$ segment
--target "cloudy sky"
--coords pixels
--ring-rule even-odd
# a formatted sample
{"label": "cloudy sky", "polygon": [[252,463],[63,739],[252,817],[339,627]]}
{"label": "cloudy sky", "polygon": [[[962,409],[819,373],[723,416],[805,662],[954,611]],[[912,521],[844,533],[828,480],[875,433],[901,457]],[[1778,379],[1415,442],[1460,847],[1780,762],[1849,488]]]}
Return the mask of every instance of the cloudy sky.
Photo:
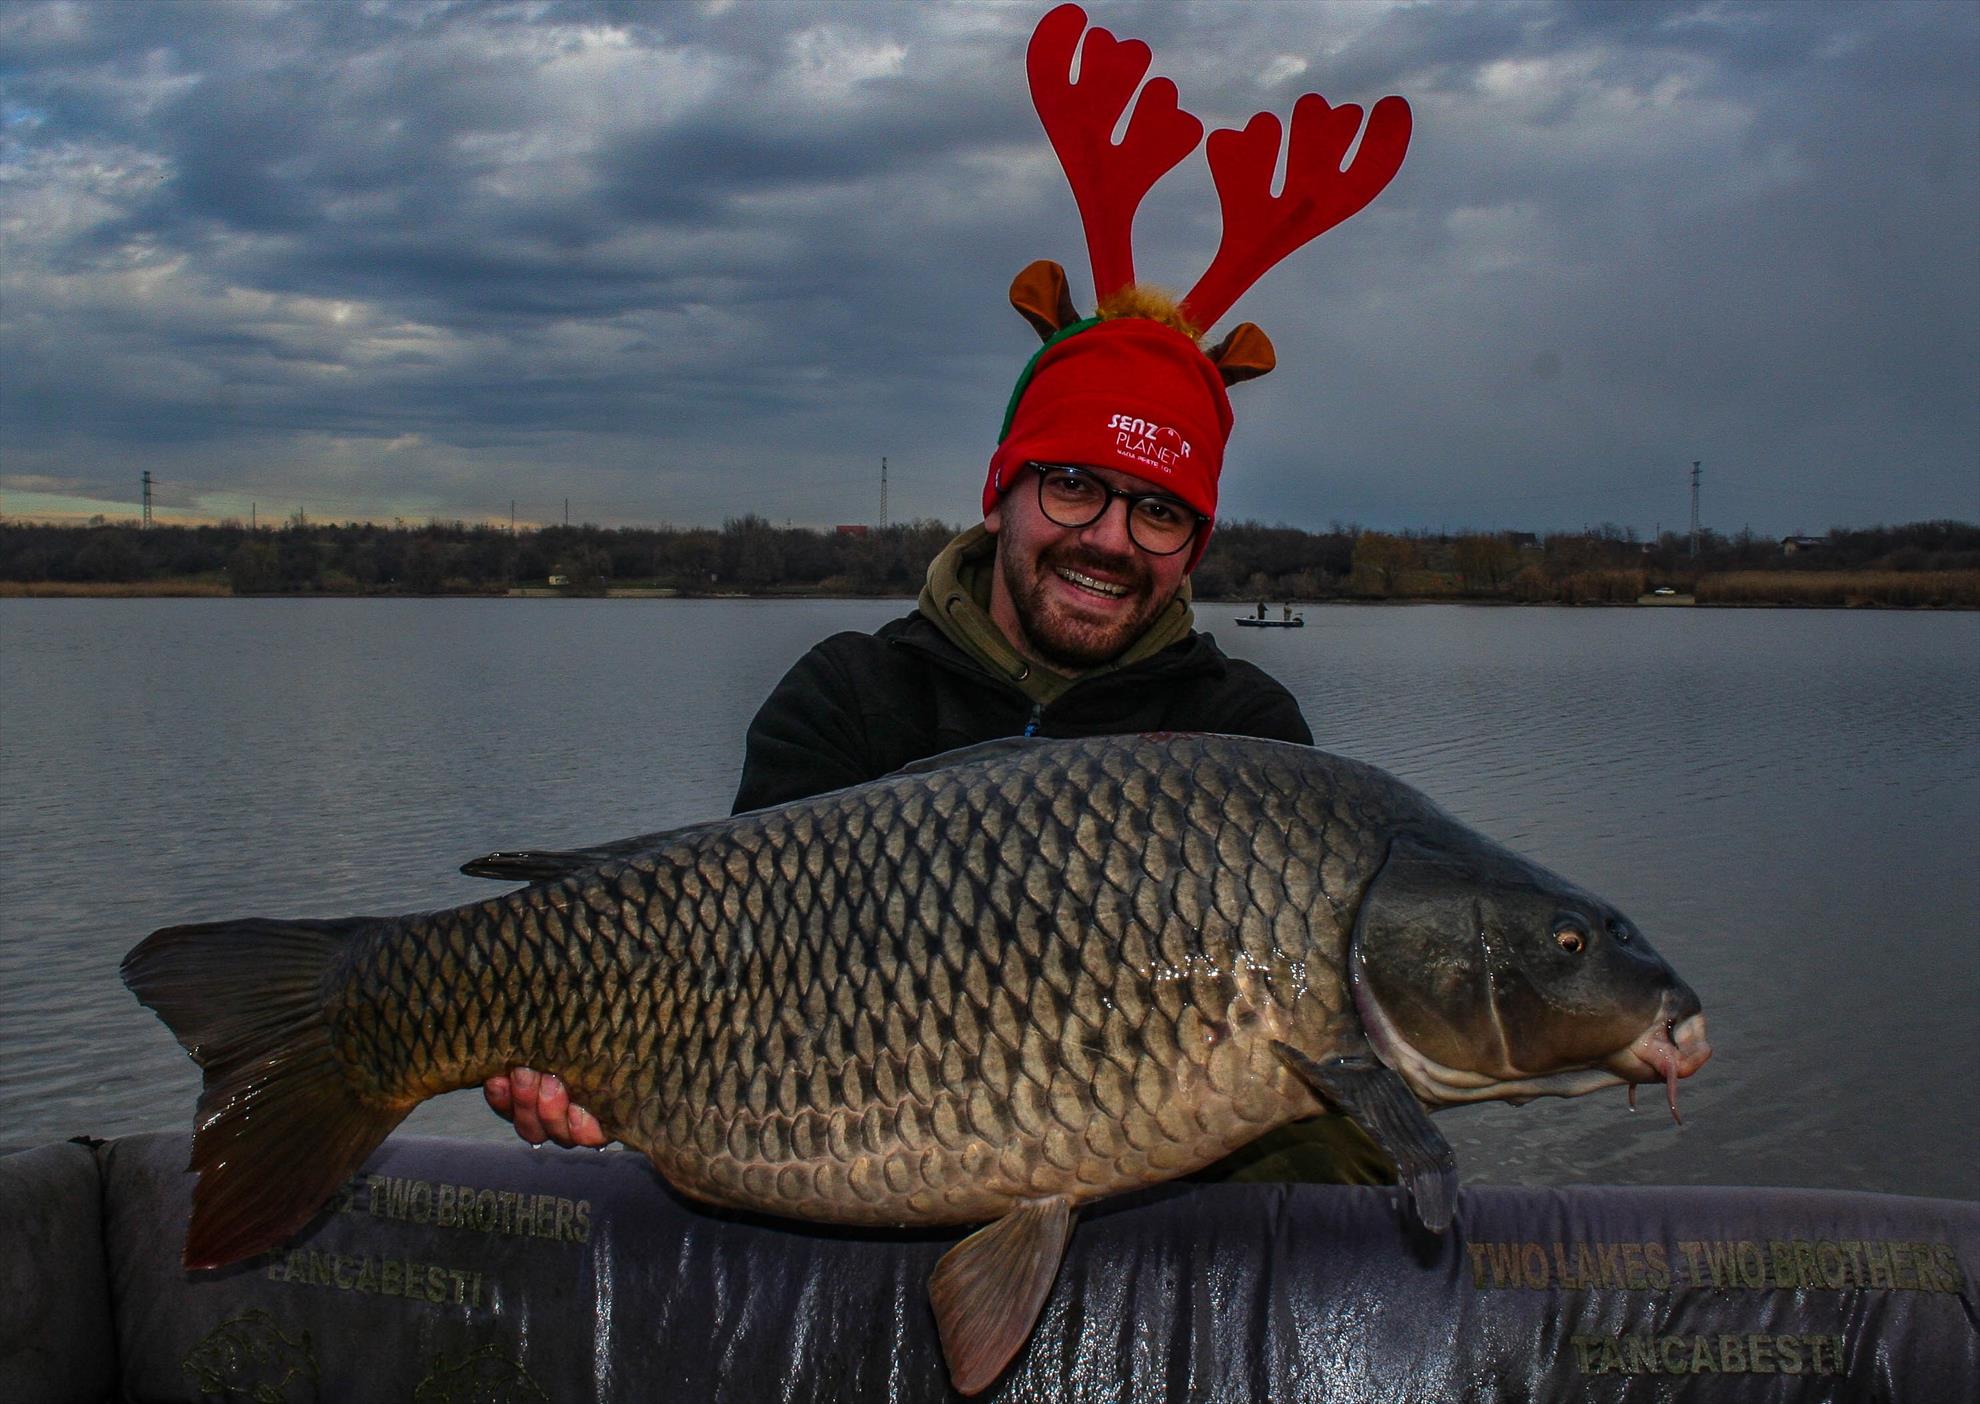
{"label": "cloudy sky", "polygon": [[[710,523],[750,511],[807,526],[878,519],[882,455],[892,518],[969,519],[1012,379],[1037,342],[1005,301],[1010,276],[1034,257],[1058,258],[1091,298],[1078,218],[1025,91],[1022,50],[1044,4],[751,3],[13,3],[0,10],[0,514],[131,516],[149,469],[161,518],[481,518],[621,524]],[[1980,5],[1959,3],[1093,3],[1093,22],[1149,42],[1186,106],[1214,130],[1317,90],[1335,104],[1406,95],[1417,126],[1403,172],[1369,210],[1290,257],[1233,309],[1273,335],[1281,370],[1241,388],[1222,514],[1313,527],[1686,527],[1691,462],[1702,460],[1706,525],[1771,533],[1980,514]],[[1135,226],[1139,272],[1180,291],[1205,268],[1219,236],[1216,200],[1200,150],[1156,188]]]}

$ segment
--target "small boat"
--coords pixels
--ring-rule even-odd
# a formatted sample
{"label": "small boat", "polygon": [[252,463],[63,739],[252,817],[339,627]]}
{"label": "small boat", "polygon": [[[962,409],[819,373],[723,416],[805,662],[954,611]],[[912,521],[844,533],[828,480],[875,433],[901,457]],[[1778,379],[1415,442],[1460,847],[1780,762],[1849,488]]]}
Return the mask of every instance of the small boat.
{"label": "small boat", "polygon": [[1242,627],[1267,628],[1296,628],[1304,626],[1303,616],[1293,613],[1289,605],[1283,606],[1281,617],[1275,619],[1267,616],[1265,604],[1261,601],[1258,605],[1255,615],[1240,616],[1235,619],[1235,623]]}

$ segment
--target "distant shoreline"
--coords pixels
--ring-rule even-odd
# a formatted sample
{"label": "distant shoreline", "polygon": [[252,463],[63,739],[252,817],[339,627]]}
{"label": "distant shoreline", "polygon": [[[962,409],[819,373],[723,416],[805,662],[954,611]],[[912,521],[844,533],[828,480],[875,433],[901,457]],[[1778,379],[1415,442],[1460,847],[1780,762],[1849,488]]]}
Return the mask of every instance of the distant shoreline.
{"label": "distant shoreline", "polygon": [[[956,538],[953,525],[929,521],[821,532],[749,516],[713,529],[563,527],[515,532],[466,525],[292,524],[278,529],[231,523],[216,527],[40,526],[0,519],[0,596],[127,597],[500,597],[846,599],[911,597],[920,591],[928,564]],[[1338,525],[1326,533],[1247,522],[1220,523],[1216,548],[1190,577],[1196,597],[1252,610],[1258,603],[1449,603],[1676,604],[1688,595],[1699,605],[1980,608],[1980,524],[1938,521],[1783,538],[1664,533],[1646,542],[1610,525],[1577,534],[1483,533],[1394,534]]]}
{"label": "distant shoreline", "polygon": [[[140,582],[0,582],[0,599],[273,599],[339,601],[365,600],[612,599],[703,601],[711,600],[912,602],[914,595],[802,591],[737,591],[689,592],[671,588],[626,587],[591,592],[542,587],[515,587],[505,591],[389,592],[289,592],[235,593],[223,582],[196,579]],[[1474,595],[1407,595],[1271,600],[1272,606],[1288,605],[1295,610],[1364,606],[1453,604],[1482,607],[1782,609],[1974,612],[1980,604],[1962,601],[1898,603],[1868,598],[1833,601],[1747,599],[1703,601],[1692,595],[1659,596],[1645,595],[1632,600],[1528,601]],[[1199,616],[1226,609],[1249,612],[1257,605],[1254,597],[1193,600]],[[1198,622],[1212,627],[1223,621],[1211,616]]]}

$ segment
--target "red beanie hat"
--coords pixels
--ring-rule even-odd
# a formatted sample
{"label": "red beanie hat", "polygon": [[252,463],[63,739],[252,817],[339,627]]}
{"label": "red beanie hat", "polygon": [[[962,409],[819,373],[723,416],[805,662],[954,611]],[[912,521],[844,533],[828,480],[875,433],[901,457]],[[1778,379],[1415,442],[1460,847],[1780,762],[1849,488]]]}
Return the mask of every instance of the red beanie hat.
{"label": "red beanie hat", "polygon": [[[982,502],[986,515],[1015,483],[1027,462],[1070,463],[1127,473],[1179,498],[1208,519],[1215,517],[1218,481],[1233,417],[1220,373],[1190,338],[1160,323],[1136,316],[1070,327],[1038,353],[1015,392],[1000,444],[991,460]],[[1210,528],[1207,520],[1193,544],[1189,567],[1193,569],[1207,544]]]}
{"label": "red beanie hat", "polygon": [[[1164,76],[1144,81],[1153,58],[1147,45],[1092,28],[1079,6],[1066,2],[1040,19],[1027,48],[1026,67],[1033,103],[1070,185],[1083,225],[1099,305],[1118,314],[1101,321],[1078,321],[1060,266],[1039,260],[1012,284],[1012,303],[1048,342],[1019,378],[985,485],[982,508],[988,515],[1028,461],[1083,464],[1123,472],[1173,494],[1205,516],[1186,569],[1194,571],[1207,544],[1232,417],[1224,385],[1268,372],[1275,361],[1268,339],[1250,323],[1238,326],[1208,355],[1179,330],[1123,308],[1119,299],[1138,295],[1131,248],[1134,212],[1153,185],[1203,144],[1225,225],[1217,253],[1198,284],[1168,308],[1182,325],[1208,330],[1283,257],[1366,207],[1399,171],[1413,128],[1408,104],[1396,96],[1376,102],[1363,131],[1362,108],[1306,93],[1294,105],[1288,133],[1271,112],[1203,140],[1203,122],[1180,107],[1176,85]],[[1285,132],[1281,193],[1273,193]],[[1358,133],[1354,160],[1342,164]]]}

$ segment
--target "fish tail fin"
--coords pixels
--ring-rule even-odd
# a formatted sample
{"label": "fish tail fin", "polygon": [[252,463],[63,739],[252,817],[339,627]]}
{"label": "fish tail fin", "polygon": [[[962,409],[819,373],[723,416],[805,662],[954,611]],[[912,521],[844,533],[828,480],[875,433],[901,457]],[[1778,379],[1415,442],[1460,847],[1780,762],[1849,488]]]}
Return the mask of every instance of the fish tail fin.
{"label": "fish tail fin", "polygon": [[249,920],[176,926],[155,932],[125,957],[120,973],[138,1000],[156,1011],[205,1073],[190,1165],[198,1175],[183,1260],[188,1269],[217,1267],[273,1248],[307,1223],[409,1112],[415,1101],[393,1102],[364,1094],[336,1055],[324,1006],[330,977],[353,940],[377,923],[361,918],[335,922]]}

